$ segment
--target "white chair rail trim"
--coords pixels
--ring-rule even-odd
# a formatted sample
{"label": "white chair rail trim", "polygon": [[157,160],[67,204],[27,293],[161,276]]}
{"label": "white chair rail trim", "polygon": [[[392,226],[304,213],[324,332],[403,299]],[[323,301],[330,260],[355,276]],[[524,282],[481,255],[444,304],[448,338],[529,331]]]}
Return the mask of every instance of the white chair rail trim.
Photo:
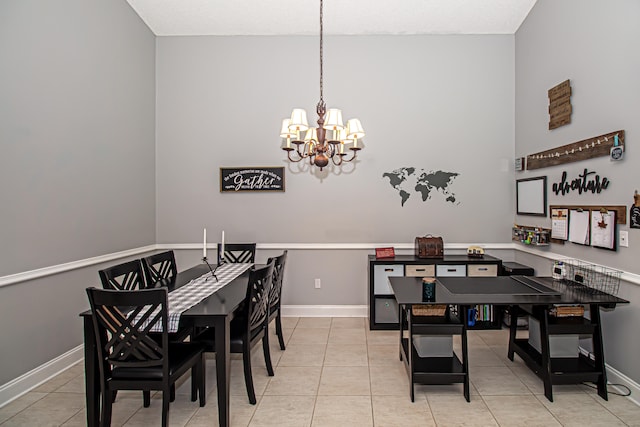
{"label": "white chair rail trim", "polygon": [[[93,265],[156,250],[202,250],[202,244],[198,243],[175,244],[167,243],[161,243],[128,250],[70,262],[0,277],[0,287],[11,285]],[[368,250],[372,251],[377,247],[393,247],[397,250],[414,250],[414,243],[265,243],[256,245],[258,250]],[[515,250],[528,253],[552,260],[565,258],[565,256],[551,252],[543,251],[532,248],[516,243],[486,243],[479,245],[488,250]],[[621,280],[640,285],[640,275],[624,271],[623,270]],[[477,243],[453,243],[445,244],[445,249],[454,250],[464,250],[471,245],[478,245]],[[208,244],[208,248],[215,249],[217,244]]]}
{"label": "white chair rail trim", "polygon": [[85,267],[126,257],[135,255],[146,252],[152,251],[156,249],[156,244],[104,255],[51,266],[42,268],[0,277],[0,287],[31,280]]}

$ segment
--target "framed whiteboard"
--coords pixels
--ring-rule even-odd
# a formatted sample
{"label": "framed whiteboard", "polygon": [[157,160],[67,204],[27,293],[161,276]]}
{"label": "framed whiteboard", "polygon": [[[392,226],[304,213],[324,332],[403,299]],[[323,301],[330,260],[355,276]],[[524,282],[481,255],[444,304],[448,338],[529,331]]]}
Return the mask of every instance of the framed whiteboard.
{"label": "framed whiteboard", "polygon": [[524,215],[547,216],[547,198],[546,187],[547,177],[545,176],[530,178],[516,180],[516,196],[517,208],[516,213],[519,215]]}

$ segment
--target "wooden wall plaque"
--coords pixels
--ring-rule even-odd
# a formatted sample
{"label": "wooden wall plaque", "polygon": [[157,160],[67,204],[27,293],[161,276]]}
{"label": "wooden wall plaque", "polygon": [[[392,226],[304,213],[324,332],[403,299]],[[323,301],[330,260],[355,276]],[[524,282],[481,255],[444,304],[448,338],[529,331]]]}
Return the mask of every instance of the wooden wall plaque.
{"label": "wooden wall plaque", "polygon": [[570,99],[571,97],[571,90],[570,81],[567,80],[548,90],[549,106],[549,120],[548,129],[551,130],[567,124],[571,123],[571,119],[572,107]]}
{"label": "wooden wall plaque", "polygon": [[532,154],[527,156],[526,169],[530,170],[569,163],[603,156],[609,156],[611,148],[616,144],[624,148],[625,140],[625,130],[619,130],[613,132],[590,138],[548,150]]}

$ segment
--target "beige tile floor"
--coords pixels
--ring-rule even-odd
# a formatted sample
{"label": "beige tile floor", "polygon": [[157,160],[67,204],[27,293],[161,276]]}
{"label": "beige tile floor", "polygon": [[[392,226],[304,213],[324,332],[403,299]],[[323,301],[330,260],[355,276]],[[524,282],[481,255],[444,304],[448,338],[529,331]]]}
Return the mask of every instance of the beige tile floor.
{"label": "beige tile floor", "polygon": [[[609,402],[602,400],[593,389],[583,385],[555,386],[553,404],[544,397],[542,383],[516,355],[514,363],[506,358],[508,334],[506,330],[469,332],[471,403],[464,401],[461,385],[417,386],[415,403],[410,402],[407,375],[398,357],[397,331],[369,331],[364,318],[285,318],[284,322],[287,351],[280,351],[271,324],[271,349],[275,372],[275,377],[267,377],[260,345],[254,351],[254,380],[258,403],[249,405],[244,386],[241,358],[237,355],[232,356],[231,412],[233,426],[313,426],[403,426],[609,426],[640,425],[640,408],[626,398],[610,394]],[[85,426],[83,364],[79,363],[39,387],[0,409],[0,426]],[[203,409],[189,399],[190,380],[184,377],[177,391],[178,395],[170,410],[170,426],[217,426],[217,414],[214,358],[208,358],[207,374],[208,402]],[[143,408],[141,392],[125,392],[118,395],[113,414],[113,426],[147,426],[160,424],[161,394],[155,393],[150,408]],[[459,341],[453,347],[459,349]]]}

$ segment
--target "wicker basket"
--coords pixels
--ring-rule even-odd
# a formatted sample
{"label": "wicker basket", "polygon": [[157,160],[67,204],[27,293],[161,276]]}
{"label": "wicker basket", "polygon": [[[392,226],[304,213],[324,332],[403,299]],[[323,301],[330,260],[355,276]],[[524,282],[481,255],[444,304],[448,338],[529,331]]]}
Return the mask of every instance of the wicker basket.
{"label": "wicker basket", "polygon": [[412,314],[415,316],[444,316],[446,312],[447,305],[443,304],[422,304],[418,305],[412,305]]}
{"label": "wicker basket", "polygon": [[561,305],[555,305],[550,311],[550,315],[557,317],[582,317],[585,311],[584,306],[580,305],[565,306]]}

